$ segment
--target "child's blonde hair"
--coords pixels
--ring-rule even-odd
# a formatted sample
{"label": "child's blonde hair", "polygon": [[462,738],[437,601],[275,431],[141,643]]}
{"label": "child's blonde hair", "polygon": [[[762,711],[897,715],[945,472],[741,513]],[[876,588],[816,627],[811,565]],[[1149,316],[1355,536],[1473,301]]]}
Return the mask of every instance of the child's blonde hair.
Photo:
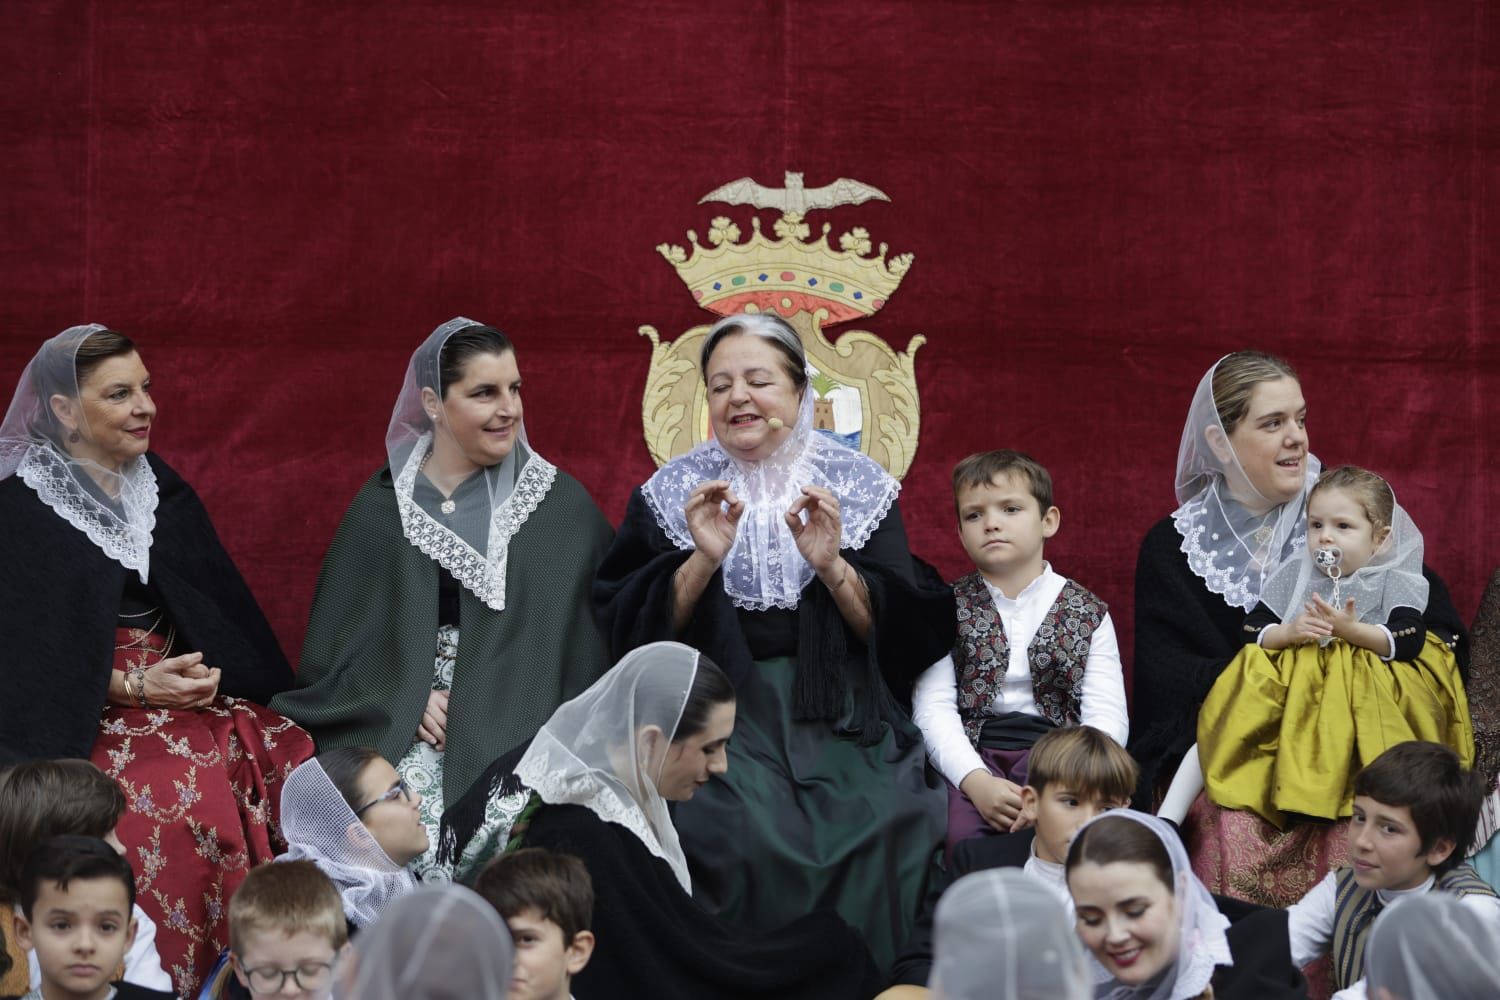
{"label": "child's blonde hair", "polygon": [[1321,490],[1339,489],[1346,492],[1357,502],[1377,533],[1393,523],[1395,502],[1392,489],[1382,477],[1368,470],[1350,465],[1343,465],[1322,472],[1308,493],[1308,503]]}
{"label": "child's blonde hair", "polygon": [[310,860],[266,863],[250,871],[229,903],[229,925],[230,947],[237,955],[243,952],[245,935],[255,932],[279,931],[289,935],[305,932],[327,937],[336,951],[348,941],[348,930],[340,893],[331,880]]}
{"label": "child's blonde hair", "polygon": [[1091,726],[1081,725],[1051,730],[1038,739],[1032,748],[1027,765],[1027,784],[1040,794],[1049,784],[1059,783],[1082,797],[1127,802],[1135,792],[1139,776],[1138,765],[1120,744],[1103,732]]}

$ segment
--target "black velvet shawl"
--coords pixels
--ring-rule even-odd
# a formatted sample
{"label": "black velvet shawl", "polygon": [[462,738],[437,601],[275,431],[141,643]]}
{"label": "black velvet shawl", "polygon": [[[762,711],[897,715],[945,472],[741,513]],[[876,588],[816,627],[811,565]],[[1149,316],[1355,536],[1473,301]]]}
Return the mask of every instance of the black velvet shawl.
{"label": "black velvet shawl", "polygon": [[[114,654],[115,631],[127,570],[43,503],[18,476],[0,481],[0,655],[5,663],[5,690],[0,699],[0,765],[29,759],[89,756],[103,711]],[[160,488],[148,577],[178,631],[177,649],[204,653],[204,664],[222,669],[220,693],[263,703],[292,684],[293,673],[251,592],[222,545],[194,490],[155,454],[147,454]]]}

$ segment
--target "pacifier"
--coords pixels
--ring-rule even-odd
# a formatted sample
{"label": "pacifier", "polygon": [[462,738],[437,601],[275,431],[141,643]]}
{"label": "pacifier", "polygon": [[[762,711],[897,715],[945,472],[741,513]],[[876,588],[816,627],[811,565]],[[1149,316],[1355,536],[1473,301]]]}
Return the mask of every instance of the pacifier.
{"label": "pacifier", "polygon": [[1334,582],[1332,604],[1337,608],[1340,604],[1340,582],[1342,575],[1342,550],[1335,545],[1316,550],[1313,557],[1316,566]]}

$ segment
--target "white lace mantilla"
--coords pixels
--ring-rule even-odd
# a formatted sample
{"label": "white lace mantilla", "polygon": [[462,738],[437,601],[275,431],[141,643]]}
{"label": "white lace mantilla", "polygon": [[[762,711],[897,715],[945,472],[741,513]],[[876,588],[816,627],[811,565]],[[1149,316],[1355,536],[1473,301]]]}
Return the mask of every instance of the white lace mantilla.
{"label": "white lace mantilla", "polygon": [[18,475],[56,514],[81,531],[107,556],[139,574],[143,583],[148,581],[149,561],[159,496],[156,475],[143,455],[125,464],[118,477],[120,488],[118,499],[123,516],[101,501],[79,482],[77,476],[87,474],[76,461],[61,455],[51,443],[35,443],[28,448],[17,470]]}
{"label": "white lace mantilla", "polygon": [[796,609],[803,589],[816,574],[801,554],[783,516],[806,484],[825,487],[839,499],[842,549],[860,550],[889,512],[901,489],[900,483],[873,459],[815,431],[790,455],[779,453],[755,464],[736,461],[711,439],[665,465],[643,486],[643,495],[656,521],[672,543],[683,551],[695,548],[684,509],[691,492],[703,482],[722,478],[746,505],[734,542],[722,565],[724,589],[736,607],[749,610]]}
{"label": "white lace mantilla", "polygon": [[[1233,519],[1225,509],[1215,484],[1182,504],[1173,514],[1175,528],[1182,539],[1180,547],[1192,572],[1202,580],[1209,591],[1224,598],[1227,603],[1250,613],[1258,603],[1264,583],[1281,564],[1305,549],[1305,516],[1301,497],[1256,519],[1244,513]],[[1299,512],[1296,517],[1288,517],[1288,506]]]}
{"label": "white lace mantilla", "polygon": [[658,796],[649,796],[660,813],[655,821],[662,826],[662,837],[642,808],[622,786],[618,777],[586,766],[580,771],[581,761],[544,727],[537,735],[515,772],[518,779],[549,805],[573,804],[582,806],[604,821],[622,826],[636,836],[651,854],[667,863],[686,893],[691,894],[691,881],[685,857],[665,805]]}
{"label": "white lace mantilla", "polygon": [[430,431],[421,437],[410,453],[395,483],[396,497],[404,535],[414,546],[448,570],[458,582],[494,611],[504,610],[509,543],[544,499],[556,480],[557,468],[534,452],[530,453],[512,493],[492,511],[487,540],[487,552],[482,555],[453,531],[437,521],[413,500],[415,480],[423,459],[431,446],[432,436]]}

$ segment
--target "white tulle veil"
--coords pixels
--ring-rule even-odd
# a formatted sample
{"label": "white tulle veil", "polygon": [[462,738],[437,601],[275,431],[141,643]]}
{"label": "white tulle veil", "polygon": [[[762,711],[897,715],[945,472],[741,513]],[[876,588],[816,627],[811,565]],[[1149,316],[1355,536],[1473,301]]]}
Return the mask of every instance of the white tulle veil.
{"label": "white tulle veil", "polygon": [[[158,495],[157,478],[143,455],[115,470],[69,452],[69,434],[53,413],[49,397],[58,394],[81,399],[76,366],[77,349],[93,334],[108,330],[99,323],[70,327],[46,341],[24,369],[0,429],[0,480],[17,474],[53,512],[86,535],[107,556],[148,581]],[[84,412],[79,433],[86,438],[90,434]]]}
{"label": "white tulle veil", "polygon": [[[547,803],[582,805],[601,819],[625,827],[638,838],[651,854],[667,862],[685,891],[692,892],[688,866],[666,803],[655,784],[692,690],[699,662],[699,651],[677,642],[656,642],[632,650],[587,690],[558,708],[540,730],[516,768],[515,776]],[[661,734],[656,753],[647,756],[638,737],[649,726]]]}
{"label": "white tulle veil", "polygon": [[1072,918],[1050,887],[1018,868],[998,868],[974,872],[959,879],[941,897],[934,916],[934,958],[931,988],[933,1000],[1088,1000],[1093,994],[1086,954],[1074,930]]}
{"label": "white tulle veil", "polygon": [[493,907],[470,889],[453,885],[421,887],[391,905],[376,925],[353,940],[356,968],[351,992],[342,995],[360,1000],[504,1000],[509,990],[514,954],[512,935]]}

